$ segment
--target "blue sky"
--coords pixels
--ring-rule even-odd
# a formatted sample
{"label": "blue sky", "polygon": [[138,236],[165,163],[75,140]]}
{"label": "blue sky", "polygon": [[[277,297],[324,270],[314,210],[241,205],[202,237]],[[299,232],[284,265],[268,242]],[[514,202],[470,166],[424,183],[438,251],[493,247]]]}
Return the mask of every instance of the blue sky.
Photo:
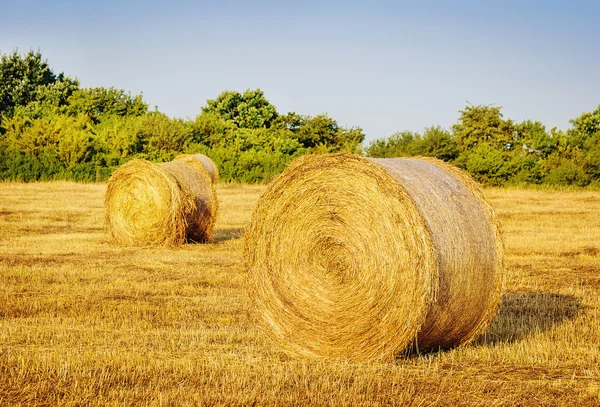
{"label": "blue sky", "polygon": [[369,141],[402,130],[418,131],[435,123],[449,128],[467,103],[500,105],[505,116],[516,120],[535,119],[550,127],[568,128],[570,119],[596,108],[600,103],[600,2],[568,1],[375,1],[371,2],[335,1],[171,1],[109,1],[89,3],[70,1],[0,1],[0,52],[39,50],[55,71],[78,77],[84,87],[112,86],[143,94],[146,102],[173,117],[195,117],[207,100],[214,98],[222,91],[261,88],[280,113],[291,111],[311,115],[328,113],[342,125],[363,127]]}

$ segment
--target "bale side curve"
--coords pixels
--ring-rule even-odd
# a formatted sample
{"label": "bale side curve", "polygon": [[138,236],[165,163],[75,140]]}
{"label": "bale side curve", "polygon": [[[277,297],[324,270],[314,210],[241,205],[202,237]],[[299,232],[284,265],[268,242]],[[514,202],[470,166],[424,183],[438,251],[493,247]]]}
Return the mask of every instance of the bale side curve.
{"label": "bale side curve", "polygon": [[214,162],[207,156],[202,154],[184,154],[179,156],[175,157],[175,161],[183,159],[185,156],[185,160],[189,160],[193,159],[200,162],[208,174],[212,182],[214,183],[218,182],[219,178],[219,174],[218,169]]}
{"label": "bale side curve", "polygon": [[185,240],[194,243],[203,243],[212,240],[214,226],[216,221],[218,206],[214,185],[203,165],[194,158],[183,155],[177,157],[174,161],[156,164],[167,172],[178,184],[182,202],[184,203],[181,213],[185,224]]}
{"label": "bale side curve", "polygon": [[440,281],[437,299],[432,303],[415,343],[418,350],[446,349],[467,343],[487,328],[500,301],[503,282],[503,250],[498,221],[491,206],[485,198],[480,188],[469,175],[442,161],[430,158],[396,158],[392,159],[368,159],[386,170],[410,195],[424,219],[431,233],[437,255]]}

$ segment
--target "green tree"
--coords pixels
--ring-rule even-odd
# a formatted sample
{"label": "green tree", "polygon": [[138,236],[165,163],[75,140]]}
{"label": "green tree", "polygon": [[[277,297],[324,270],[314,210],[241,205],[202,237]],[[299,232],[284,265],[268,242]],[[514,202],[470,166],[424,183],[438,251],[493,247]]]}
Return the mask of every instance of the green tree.
{"label": "green tree", "polygon": [[447,161],[451,161],[456,158],[458,153],[455,142],[451,133],[439,126],[432,126],[424,129],[423,135],[409,131],[399,132],[395,133],[387,139],[377,139],[370,144],[366,151],[367,155],[374,157],[391,157],[420,156],[435,157]]}
{"label": "green tree", "polygon": [[16,116],[9,120],[3,140],[11,148],[32,156],[38,156],[48,153],[54,154],[68,166],[82,162],[91,156],[92,144],[92,138],[91,125],[86,117],[82,115],[72,117],[59,114],[52,114],[34,120],[28,117]]}
{"label": "green tree", "polygon": [[504,119],[500,107],[485,105],[474,106],[470,105],[463,110],[456,124],[452,128],[458,152],[458,156],[455,161],[457,165],[467,170],[479,181],[492,185],[503,185],[519,173],[519,179],[523,179],[522,166],[526,164],[527,148],[524,144],[524,134],[521,128],[510,119]]}
{"label": "green tree", "polygon": [[64,80],[64,74],[55,75],[48,65],[47,61],[43,60],[40,52],[34,52],[31,50],[26,54],[22,55],[15,51],[10,54],[2,54],[0,58],[0,122],[3,118],[12,116],[16,106],[24,106],[39,99],[39,93],[43,92],[43,88],[56,82]]}
{"label": "green tree", "polygon": [[99,123],[94,126],[94,131],[101,150],[105,153],[104,162],[108,165],[117,165],[125,159],[131,158],[137,155],[147,154],[148,150],[148,141],[144,132],[140,131],[141,123],[141,117],[135,116],[128,116],[124,117],[116,116],[106,117]]}
{"label": "green tree", "polygon": [[592,179],[598,183],[600,180],[600,131],[597,131],[593,137],[588,138],[585,145],[586,151],[586,160],[585,169]]}
{"label": "green tree", "polygon": [[423,135],[420,138],[416,147],[416,153],[423,156],[434,157],[449,162],[455,159],[458,155],[458,151],[456,143],[451,133],[440,126],[432,126],[424,129]]}
{"label": "green tree", "polygon": [[504,184],[511,174],[503,155],[501,151],[487,143],[481,143],[470,150],[464,155],[465,168],[477,181],[485,184],[499,186]]}
{"label": "green tree", "polygon": [[409,131],[404,131],[400,132],[396,132],[386,139],[378,139],[373,141],[366,150],[367,155],[373,157],[385,158],[398,157],[413,156],[417,154],[418,143],[420,139],[420,134]]}
{"label": "green tree", "polygon": [[331,145],[335,144],[336,138],[340,131],[340,129],[336,121],[324,114],[323,114],[312,117],[305,118],[304,121],[296,131],[295,133],[298,140],[302,145],[309,148],[314,147],[320,144],[325,145]]}
{"label": "green tree", "polygon": [[584,157],[583,169],[588,177],[593,181],[600,182],[600,104],[593,112],[585,112],[575,119],[571,120],[572,128],[567,131],[567,135],[569,143],[575,151],[580,152]]}
{"label": "green tree", "polygon": [[556,158],[554,163],[550,163],[551,168],[548,172],[544,180],[545,183],[552,185],[575,185],[583,187],[590,183],[590,179],[582,167],[574,159],[560,158]]}
{"label": "green tree", "polygon": [[582,113],[579,117],[571,120],[572,128],[567,133],[570,139],[570,143],[574,146],[581,147],[583,148],[585,143],[588,138],[593,137],[600,131],[600,104],[594,111]]}
{"label": "green tree", "polygon": [[296,132],[306,123],[307,117],[294,112],[290,112],[283,115],[278,115],[276,122],[275,121],[276,126],[285,128],[290,130]]}
{"label": "green tree", "polygon": [[188,147],[192,140],[192,128],[180,119],[172,119],[160,112],[152,112],[148,114],[140,117],[138,131],[142,139],[147,141],[149,158],[153,160],[166,161],[172,159],[178,152],[182,152]]}
{"label": "green tree", "polygon": [[499,150],[513,150],[522,146],[521,136],[517,127],[512,120],[503,118],[500,107],[485,105],[474,106],[470,105],[460,112],[461,114],[456,124],[452,126],[453,132],[459,153],[473,148],[481,144],[488,144]]}
{"label": "green tree", "polygon": [[530,154],[545,157],[557,149],[557,140],[553,139],[552,134],[547,132],[545,126],[539,121],[526,120],[517,125],[517,130],[521,136],[522,148]]}
{"label": "green tree", "polygon": [[109,116],[113,115],[120,116],[140,116],[148,112],[148,104],[143,100],[142,95],[133,96],[121,89],[97,87],[98,88],[86,88],[76,90],[68,99],[68,108],[67,110],[69,114],[84,114],[91,118],[95,123],[99,122],[102,116]]}
{"label": "green tree", "polygon": [[315,149],[315,152],[334,152],[345,151],[349,152],[360,153],[361,147],[365,137],[363,130],[359,127],[353,127],[347,128],[339,126],[338,122],[324,113],[313,117],[300,115],[294,112],[278,116],[275,126],[282,129],[289,130],[302,146],[309,149]]}
{"label": "green tree", "polygon": [[68,99],[75,91],[79,89],[79,82],[75,79],[65,77],[62,81],[58,81],[52,84],[42,86],[38,87],[38,93],[37,100],[31,102],[24,106],[15,106],[13,112],[13,116],[26,116],[35,119],[64,112],[68,104]]}
{"label": "green tree", "polygon": [[329,147],[329,151],[334,152],[349,152],[359,154],[362,150],[361,146],[365,138],[365,135],[361,127],[353,127],[349,128],[340,128],[334,140],[334,146]]}
{"label": "green tree", "polygon": [[212,112],[204,112],[196,117],[194,121],[190,123],[191,129],[192,142],[199,144],[203,144],[210,147],[225,143],[232,138],[231,133],[238,127],[230,121],[225,121],[219,114]]}
{"label": "green tree", "polygon": [[206,106],[202,108],[202,113],[214,113],[219,115],[226,121],[230,121],[240,128],[244,128],[255,129],[264,127],[269,128],[276,119],[278,115],[275,107],[266,98],[262,90],[258,89],[252,90],[248,89],[243,94],[236,91],[224,91],[215,100],[208,100]]}

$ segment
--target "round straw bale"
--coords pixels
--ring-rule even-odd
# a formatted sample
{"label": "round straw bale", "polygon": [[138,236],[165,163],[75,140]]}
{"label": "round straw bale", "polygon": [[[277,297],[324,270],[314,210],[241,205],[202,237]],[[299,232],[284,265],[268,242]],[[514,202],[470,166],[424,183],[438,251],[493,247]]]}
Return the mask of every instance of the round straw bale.
{"label": "round straw bale", "polygon": [[184,157],[179,160],[165,163],[156,164],[143,160],[132,160],[116,170],[109,181],[105,198],[105,221],[109,237],[112,242],[127,245],[176,245],[188,242],[205,242],[211,239],[217,212],[217,202],[214,187],[204,166],[196,159],[188,160]]}
{"label": "round straw bale", "polygon": [[391,358],[414,345],[420,350],[447,348],[463,344],[480,334],[488,325],[499,302],[502,284],[503,250],[495,214],[470,176],[438,160],[417,158],[395,159],[367,159],[346,153],[299,157],[280,175],[273,180],[260,199],[245,235],[245,258],[256,317],[263,332],[288,353],[307,356],[342,357],[357,360]]}
{"label": "round straw bale", "polygon": [[209,175],[213,183],[216,183],[218,180],[218,168],[210,158],[205,155],[201,154],[189,155],[181,155],[175,158],[175,161],[182,160],[189,162],[191,159],[199,161],[202,164]]}

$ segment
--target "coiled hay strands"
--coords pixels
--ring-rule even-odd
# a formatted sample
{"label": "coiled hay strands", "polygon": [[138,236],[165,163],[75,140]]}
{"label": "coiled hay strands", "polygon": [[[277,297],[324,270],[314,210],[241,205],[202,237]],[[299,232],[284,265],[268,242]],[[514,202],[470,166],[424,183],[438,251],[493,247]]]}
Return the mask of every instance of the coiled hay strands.
{"label": "coiled hay strands", "polygon": [[292,355],[346,358],[356,360],[391,358],[413,347],[423,350],[449,348],[467,343],[486,329],[500,300],[502,286],[503,250],[496,217],[476,183],[466,174],[438,160],[418,158],[368,159],[346,153],[299,157],[280,175],[273,180],[260,199],[245,237],[245,258],[255,315],[262,331],[284,350]]}
{"label": "coiled hay strands", "polygon": [[143,160],[132,160],[116,170],[109,181],[105,198],[105,222],[109,238],[114,243],[133,246],[150,245],[160,245],[165,246],[182,244],[186,242],[205,242],[211,240],[217,213],[217,201],[215,189],[208,173],[200,161],[183,156],[169,162],[156,164]]}

